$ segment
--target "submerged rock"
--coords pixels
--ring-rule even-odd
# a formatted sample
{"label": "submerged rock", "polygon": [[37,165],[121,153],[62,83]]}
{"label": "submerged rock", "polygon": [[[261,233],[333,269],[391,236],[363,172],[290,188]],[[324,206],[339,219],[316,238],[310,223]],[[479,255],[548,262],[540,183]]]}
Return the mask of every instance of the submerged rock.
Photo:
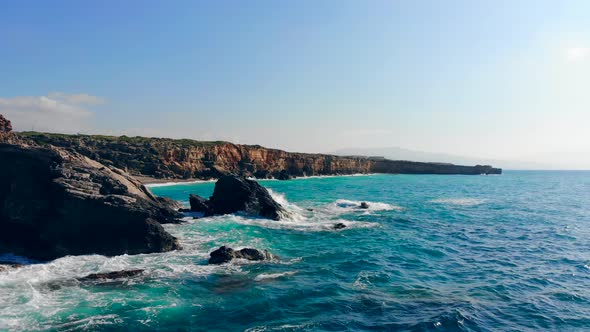
{"label": "submerged rock", "polygon": [[190,195],[191,206],[191,210],[195,212],[203,212],[207,216],[229,214],[240,212],[244,212],[251,215],[277,220],[287,215],[287,211],[278,203],[273,199],[267,190],[255,181],[232,175],[222,177],[216,182],[213,194],[208,201],[199,196],[195,195]]}
{"label": "submerged rock", "polygon": [[229,262],[233,259],[241,258],[253,261],[270,260],[273,256],[266,250],[263,251],[255,249],[249,248],[245,248],[237,251],[231,248],[223,246],[218,249],[210,253],[209,264],[220,264],[224,263]]}
{"label": "submerged rock", "polygon": [[180,248],[176,239],[164,230],[160,223],[173,222],[181,216],[168,200],[155,197],[143,185],[120,169],[108,167],[72,151],[51,146],[37,146],[22,143],[16,144],[0,144],[0,235],[0,253],[7,252],[40,260],[49,260],[68,255],[96,254],[107,255],[136,254],[168,251]]}
{"label": "submerged rock", "polygon": [[128,278],[136,276],[143,274],[145,270],[141,269],[137,269],[133,270],[127,270],[117,271],[105,273],[101,273],[91,274],[81,278],[76,279],[81,282],[92,281],[106,281],[124,278]]}

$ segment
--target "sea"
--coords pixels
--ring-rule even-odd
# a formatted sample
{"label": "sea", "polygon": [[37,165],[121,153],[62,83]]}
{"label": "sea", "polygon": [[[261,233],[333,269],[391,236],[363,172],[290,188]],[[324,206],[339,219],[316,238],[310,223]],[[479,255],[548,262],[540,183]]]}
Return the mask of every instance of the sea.
{"label": "sea", "polygon": [[[184,250],[166,253],[108,257],[96,255],[64,257],[47,263],[32,264],[0,274],[0,331],[415,331],[590,331],[590,171],[505,171],[504,175],[484,176],[441,175],[376,175],[304,178],[287,181],[264,180],[259,182],[292,214],[287,220],[275,221],[240,215],[231,215],[192,219],[195,215],[187,215],[184,223],[165,225],[166,230],[178,238]],[[277,259],[262,262],[236,261],[221,265],[207,265],[209,253],[223,245],[238,249],[246,247],[269,250]],[[150,185],[153,194],[178,200],[187,206],[190,193],[208,197],[214,189],[214,182]],[[110,282],[81,283],[75,279],[94,273],[145,268],[143,275]],[[359,209],[360,202],[367,202],[370,209]],[[345,229],[334,229],[335,223],[344,223]],[[24,260],[4,255],[2,259]]]}

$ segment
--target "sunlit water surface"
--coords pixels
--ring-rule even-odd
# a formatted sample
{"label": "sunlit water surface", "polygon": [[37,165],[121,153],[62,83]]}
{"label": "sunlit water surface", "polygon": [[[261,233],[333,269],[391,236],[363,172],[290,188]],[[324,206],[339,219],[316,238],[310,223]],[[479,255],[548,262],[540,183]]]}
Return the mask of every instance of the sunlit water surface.
{"label": "sunlit water surface", "polygon": [[[299,179],[290,181],[261,181],[293,214],[292,219],[278,222],[241,216],[223,216],[193,220],[190,216],[185,224],[164,226],[179,239],[185,250],[160,254],[109,257],[97,256],[65,257],[46,264],[35,264],[0,274],[0,330],[104,330],[303,331],[310,330],[491,331],[590,330],[590,172],[524,172],[510,171],[500,176],[466,176],[382,175]],[[267,249],[280,257],[277,261],[259,263],[235,262],[219,266],[207,266],[208,253],[222,245]],[[189,192],[209,196],[214,188],[213,182],[151,187],[154,193],[188,203]],[[128,280],[103,284],[79,283],[74,279],[91,273],[114,271],[125,269],[146,269],[146,274]],[[355,209],[362,200],[369,203],[370,210]],[[332,226],[339,221],[347,226],[344,230],[333,230]]]}

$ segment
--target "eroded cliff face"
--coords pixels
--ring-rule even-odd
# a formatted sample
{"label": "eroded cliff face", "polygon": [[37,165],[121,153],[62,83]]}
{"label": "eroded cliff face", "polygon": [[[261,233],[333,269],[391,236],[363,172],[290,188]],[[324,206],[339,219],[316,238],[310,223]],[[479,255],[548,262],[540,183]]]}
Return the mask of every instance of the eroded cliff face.
{"label": "eroded cliff face", "polygon": [[48,144],[72,149],[102,163],[124,169],[133,175],[143,175],[158,178],[198,178],[203,179],[218,178],[223,175],[233,174],[263,178],[276,178],[285,179],[295,176],[331,175],[338,174],[370,173],[375,161],[358,157],[341,157],[317,154],[293,153],[256,146],[241,145],[224,142],[204,142],[155,138],[125,137],[117,137],[24,133],[23,136],[40,144]]}
{"label": "eroded cliff face", "polygon": [[341,175],[361,173],[443,174],[499,174],[501,170],[486,166],[460,166],[445,164],[396,161],[358,157],[346,157],[318,154],[293,153],[275,149],[270,149],[255,145],[242,145],[225,142],[202,142],[190,140],[178,140],[159,138],[94,136],[33,133],[21,133],[20,135],[39,144],[48,144],[71,149],[102,163],[123,169],[132,174],[157,178],[184,179],[194,178],[201,179],[217,178],[229,174],[267,178],[287,179],[292,177],[326,175]]}

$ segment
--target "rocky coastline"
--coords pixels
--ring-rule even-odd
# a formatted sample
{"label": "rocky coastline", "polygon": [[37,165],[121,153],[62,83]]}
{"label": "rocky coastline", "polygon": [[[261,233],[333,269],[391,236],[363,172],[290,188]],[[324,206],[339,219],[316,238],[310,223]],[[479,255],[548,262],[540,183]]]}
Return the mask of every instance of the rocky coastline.
{"label": "rocky coastline", "polygon": [[229,174],[265,179],[271,178],[285,180],[295,177],[381,173],[396,174],[463,174],[468,175],[491,174],[501,174],[501,169],[485,165],[467,166],[439,163],[427,163],[354,156],[346,157],[322,154],[295,153],[253,145],[242,145],[225,142],[205,142],[183,139],[147,138],[145,137],[70,135],[27,132],[18,134],[41,145],[52,145],[72,150],[107,165],[111,165],[141,178],[148,183],[163,181],[168,182],[182,180],[203,180],[216,179]]}
{"label": "rocky coastline", "polygon": [[[42,261],[49,260],[68,255],[97,254],[110,256],[115,255],[160,252],[181,249],[177,240],[163,229],[161,224],[175,222],[182,216],[177,210],[177,204],[170,200],[156,197],[138,181],[120,169],[105,165],[73,151],[49,145],[41,146],[21,138],[10,131],[4,123],[0,129],[0,214],[0,253],[10,253]],[[1,121],[7,122],[2,116]]]}
{"label": "rocky coastline", "polygon": [[[110,256],[114,255],[162,252],[181,249],[178,240],[165,231],[161,224],[179,222],[183,216],[179,204],[171,200],[154,196],[135,176],[167,182],[194,179],[218,179],[213,195],[208,199],[191,194],[190,200],[192,212],[199,212],[206,216],[241,212],[256,217],[278,220],[288,217],[289,213],[271,197],[267,190],[247,177],[286,179],[304,176],[312,176],[381,173],[430,174],[499,174],[501,170],[486,166],[463,166],[435,163],[421,163],[360,157],[341,157],[318,154],[293,153],[256,146],[239,145],[225,142],[198,142],[189,140],[27,133],[13,133],[11,122],[0,115],[0,183],[0,253],[11,253],[41,261],[50,260],[68,255],[98,254]],[[334,229],[344,229],[345,224],[335,224]],[[368,208],[364,202],[359,208]]]}

